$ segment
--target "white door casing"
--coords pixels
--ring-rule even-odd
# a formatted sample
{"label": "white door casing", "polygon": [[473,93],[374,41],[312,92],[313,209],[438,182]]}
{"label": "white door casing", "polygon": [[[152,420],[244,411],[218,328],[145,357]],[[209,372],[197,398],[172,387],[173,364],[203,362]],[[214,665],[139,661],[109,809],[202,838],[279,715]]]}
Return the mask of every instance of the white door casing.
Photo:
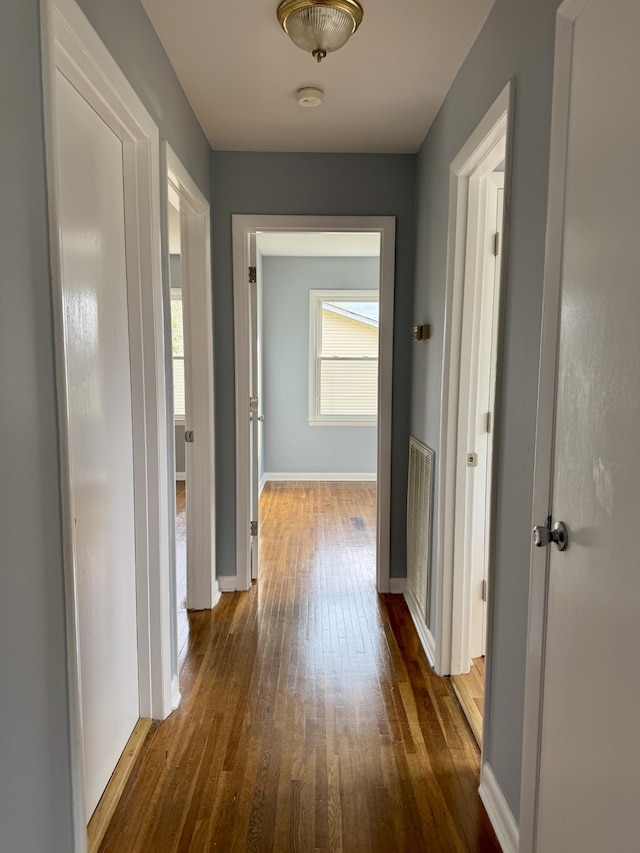
{"label": "white door casing", "polygon": [[215,566],[215,515],[213,333],[212,324],[210,227],[210,205],[169,145],[164,143],[169,200],[180,213],[181,233],[181,261],[183,284],[183,309],[185,360],[185,428],[194,432],[194,441],[184,445],[187,480],[187,607],[194,610],[209,609],[215,606],[220,597]]}
{"label": "white door casing", "polygon": [[378,475],[377,522],[377,588],[379,592],[389,592],[390,557],[391,420],[392,412],[393,322],[395,274],[395,217],[357,217],[246,215],[233,214],[233,234],[234,330],[236,425],[236,565],[235,589],[248,589],[251,581],[251,539],[249,535],[251,508],[251,422],[249,416],[249,402],[251,394],[251,319],[248,269],[250,265],[249,236],[257,231],[288,232],[377,232],[381,235],[380,276],[379,391],[377,469]]}
{"label": "white door casing", "polygon": [[56,74],[61,73],[121,142],[127,286],[133,445],[133,483],[135,530],[135,570],[139,715],[162,719],[170,713],[172,705],[171,609],[169,567],[169,478],[160,240],[160,171],[157,128],[74,0],[41,0],[43,76],[53,302],[55,331],[55,363],[58,399],[65,566],[65,599],[69,677],[69,699],[72,753],[71,758],[75,852],[86,850],[87,805],[85,799],[77,579],[74,528],[75,511],[65,338],[64,282],[55,88]]}
{"label": "white door casing", "polygon": [[640,699],[636,649],[640,591],[636,539],[640,470],[635,444],[640,416],[640,340],[637,332],[640,298],[637,282],[640,265],[640,173],[637,152],[640,118],[636,88],[640,73],[640,9],[634,0],[572,0],[559,8],[556,52],[549,202],[534,494],[534,524],[544,525],[548,513],[568,526],[568,549],[532,549],[528,639],[521,814],[522,851],[575,850],[591,853],[604,850],[635,851],[640,833],[637,706]]}

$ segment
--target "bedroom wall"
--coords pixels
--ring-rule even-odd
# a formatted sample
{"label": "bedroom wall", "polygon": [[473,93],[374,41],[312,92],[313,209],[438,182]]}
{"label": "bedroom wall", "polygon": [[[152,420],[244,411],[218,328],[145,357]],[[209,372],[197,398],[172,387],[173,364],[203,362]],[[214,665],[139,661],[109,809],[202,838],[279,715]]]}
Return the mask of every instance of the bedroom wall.
{"label": "bedroom wall", "polygon": [[376,474],[377,430],[375,425],[359,426],[312,426],[308,424],[309,406],[309,292],[314,289],[379,290],[379,258],[308,258],[264,257],[262,287],[263,292],[264,412],[264,465],[267,473],[334,474]]}

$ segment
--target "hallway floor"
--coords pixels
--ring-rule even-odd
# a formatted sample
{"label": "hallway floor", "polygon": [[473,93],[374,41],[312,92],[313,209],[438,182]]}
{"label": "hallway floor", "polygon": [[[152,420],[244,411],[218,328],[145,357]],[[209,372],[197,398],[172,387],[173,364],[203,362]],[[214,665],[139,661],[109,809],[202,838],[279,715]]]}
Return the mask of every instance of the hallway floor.
{"label": "hallway floor", "polygon": [[375,595],[375,485],[354,483],[273,483],[266,486],[261,501],[260,579],[247,593],[225,594],[214,611],[188,613],[189,630],[181,672],[182,705],[166,722],[153,725],[100,849],[125,853],[292,851],[360,853],[500,851],[478,795],[479,752],[448,681],[435,676],[429,668],[402,597]]}

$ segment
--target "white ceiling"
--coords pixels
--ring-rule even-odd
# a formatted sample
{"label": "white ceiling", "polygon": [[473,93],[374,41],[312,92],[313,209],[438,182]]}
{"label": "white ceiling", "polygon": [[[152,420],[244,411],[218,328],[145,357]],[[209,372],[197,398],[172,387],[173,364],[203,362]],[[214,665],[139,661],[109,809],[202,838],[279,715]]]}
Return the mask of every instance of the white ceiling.
{"label": "white ceiling", "polygon": [[301,233],[259,232],[256,236],[256,245],[261,254],[265,256],[310,257],[376,257],[380,255],[380,233],[349,233],[309,232]]}
{"label": "white ceiling", "polygon": [[[418,150],[455,76],[495,0],[363,0],[364,22],[345,47],[327,57],[321,64],[293,45],[276,20],[277,0],[141,0],[213,149],[220,150],[413,153]],[[325,90],[324,104],[314,109],[298,107],[295,95],[298,87],[317,86]]]}

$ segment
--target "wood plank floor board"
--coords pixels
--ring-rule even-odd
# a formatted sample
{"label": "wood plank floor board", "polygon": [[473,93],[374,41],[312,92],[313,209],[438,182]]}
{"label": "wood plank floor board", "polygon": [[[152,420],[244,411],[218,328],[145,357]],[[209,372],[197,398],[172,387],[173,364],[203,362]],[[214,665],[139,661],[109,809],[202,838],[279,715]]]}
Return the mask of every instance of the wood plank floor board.
{"label": "wood plank floor board", "polygon": [[214,611],[184,614],[186,629],[181,648],[181,705],[167,721],[152,726],[100,848],[105,853],[245,853],[290,853],[404,853],[497,853],[500,849],[478,796],[479,752],[447,679],[439,679],[429,667],[402,597],[375,593],[375,483],[275,483],[266,485],[260,505],[260,578],[247,592],[225,594]]}
{"label": "wood plank floor board", "polygon": [[452,676],[451,681],[456,695],[479,746],[482,746],[485,667],[485,657],[473,658],[470,672],[462,675]]}

